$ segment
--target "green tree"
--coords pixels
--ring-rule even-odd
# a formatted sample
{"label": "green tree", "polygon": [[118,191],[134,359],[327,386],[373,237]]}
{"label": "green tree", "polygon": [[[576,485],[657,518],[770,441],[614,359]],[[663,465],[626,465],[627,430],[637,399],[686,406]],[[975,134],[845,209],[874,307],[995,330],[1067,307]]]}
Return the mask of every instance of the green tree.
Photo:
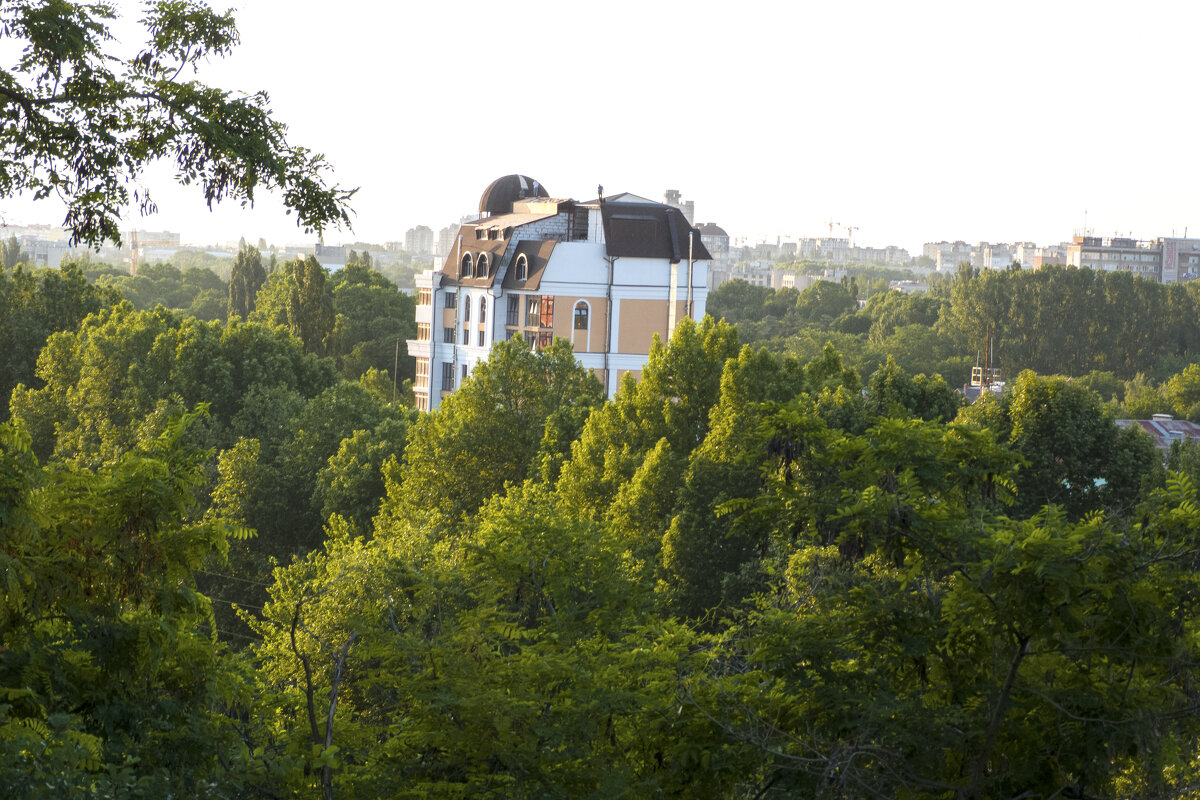
{"label": "green tree", "polygon": [[1180,373],[1170,378],[1161,389],[1170,404],[1174,415],[1194,421],[1200,421],[1200,364],[1191,364]]}
{"label": "green tree", "polygon": [[[65,221],[74,241],[95,245],[120,241],[119,214],[130,201],[129,184],[137,184],[147,163],[164,158],[172,160],[180,182],[198,184],[209,206],[226,198],[251,204],[259,187],[282,192],[284,201],[307,231],[348,223],[347,202],[351,192],[326,185],[324,159],[286,141],[285,126],[270,116],[266,93],[240,95],[183,78],[210,58],[227,56],[239,39],[231,13],[218,14],[200,2],[149,5],[141,22],[148,40],[145,47],[124,55],[115,51],[120,40],[109,32],[117,13],[110,5],[65,3],[48,0],[12,0],[0,8],[0,24],[22,53],[14,66],[0,72],[0,195],[30,192],[37,199],[55,195],[64,199],[68,208]],[[131,199],[147,213],[156,205],[142,188]]]}
{"label": "green tree", "polygon": [[180,317],[160,307],[150,311],[136,311],[127,303],[89,315],[76,331],[53,334],[38,359],[36,376],[43,385],[39,388],[19,387],[13,392],[13,416],[24,421],[40,457],[91,465],[113,461],[145,437],[157,436],[172,414],[201,403],[209,403],[210,417],[192,426],[188,433],[206,447],[227,448],[240,436],[259,439],[273,447],[287,433],[286,418],[277,416],[288,407],[288,394],[294,393],[300,404],[337,382],[332,363],[304,353],[299,344],[282,329],[271,330],[255,324],[222,324]]}
{"label": "green tree", "polygon": [[[900,461],[892,481],[851,490],[837,515],[854,540],[825,543],[804,531],[788,560],[782,587],[728,628],[704,678],[693,683],[690,698],[735,739],[756,746],[763,755],[761,789],[806,796],[1007,797],[1025,796],[1177,796],[1185,787],[1173,779],[1197,735],[1190,715],[1178,713],[1191,702],[1187,663],[1194,657],[1176,635],[1195,615],[1194,539],[1200,529],[1191,485],[1175,479],[1140,510],[1141,524],[1127,526],[1099,515],[1075,524],[1051,509],[1023,522],[973,516],[950,489],[960,464],[950,452],[915,469]],[[779,481],[775,488],[788,509],[804,506],[803,488]]]}
{"label": "green tree", "polygon": [[767,553],[768,535],[763,520],[721,513],[724,506],[752,499],[762,491],[762,465],[768,457],[768,433],[764,423],[770,403],[791,399],[802,387],[797,375],[787,376],[785,365],[761,349],[756,353],[746,347],[737,358],[726,361],[722,376],[720,397],[709,414],[709,429],[703,441],[690,454],[675,495],[674,514],[661,529],[661,548],[657,592],[668,613],[697,619],[717,608],[732,608],[759,588],[756,561]]}
{"label": "green tree", "polygon": [[1129,513],[1147,488],[1160,478],[1161,460],[1150,439],[1138,429],[1117,429],[1112,414],[1092,391],[1061,378],[1042,378],[1027,370],[1021,374],[1006,393],[963,408],[957,419],[988,427],[1029,462],[1017,475],[1018,498],[1016,508],[1020,516],[1029,516],[1048,503],[1060,506],[1074,519],[1099,509]]}
{"label": "green tree", "polygon": [[889,355],[886,363],[873,373],[867,385],[867,414],[873,417],[910,417],[947,422],[954,418],[962,404],[962,395],[956,395],[940,376],[929,378],[923,374],[913,377],[904,372]]}
{"label": "green tree", "polygon": [[[415,297],[401,291],[391,282],[368,266],[369,256],[364,252],[364,258],[349,263],[332,277],[334,310],[337,316],[335,337],[337,344],[339,368],[345,379],[355,380],[372,368],[403,381],[414,377],[415,360],[407,355],[401,341],[416,338]],[[398,361],[398,376],[391,375],[397,370]]]}
{"label": "green tree", "polygon": [[332,292],[328,284],[326,271],[313,256],[294,262],[291,274],[292,281],[285,300],[285,308],[288,326],[293,335],[303,343],[307,352],[324,355],[332,352],[335,320]]}
{"label": "green tree", "polygon": [[723,319],[730,324],[761,319],[765,315],[764,306],[773,293],[768,287],[756,286],[740,279],[726,282],[710,291],[706,303],[706,312],[718,320]]}
{"label": "green tree", "polygon": [[605,404],[586,421],[578,441],[571,448],[571,460],[564,466],[559,490],[583,513],[601,519],[626,481],[631,478],[661,439],[666,439],[675,457],[685,459],[707,434],[710,410],[719,398],[725,361],[738,355],[737,333],[731,325],[706,316],[700,323],[682,319],[667,345],[655,338],[639,382],[627,375],[613,401]]}
{"label": "green tree", "polygon": [[228,315],[238,315],[245,320],[254,309],[256,297],[266,280],[267,274],[262,264],[261,254],[259,250],[246,247],[240,249],[235,259],[230,277],[228,301]]}
{"label": "green tree", "polygon": [[38,355],[52,333],[76,329],[87,315],[118,302],[120,296],[113,289],[89,285],[80,269],[73,263],[67,262],[59,270],[43,269],[30,272],[20,268],[11,273],[0,272],[0,419],[7,419],[10,396],[18,384],[34,385],[37,381],[36,368]]}
{"label": "green tree", "polygon": [[458,523],[463,516],[473,514],[489,498],[502,491],[507,483],[518,484],[541,473],[543,461],[562,459],[590,410],[602,402],[604,392],[598,380],[578,364],[568,342],[558,339],[550,346],[532,352],[520,338],[496,343],[487,361],[479,363],[457,392],[444,399],[438,411],[420,416],[410,435],[399,485],[390,484],[385,513],[426,526],[433,532]]}
{"label": "green tree", "polygon": [[5,270],[13,270],[19,264],[24,263],[28,263],[29,255],[21,249],[20,245],[15,235],[0,243],[0,259]]}
{"label": "green tree", "polygon": [[707,719],[681,712],[677,676],[694,672],[698,637],[677,625],[646,616],[647,586],[638,584],[627,569],[617,531],[579,518],[544,484],[527,482],[489,500],[454,536],[417,540],[388,525],[378,526],[371,540],[352,538],[335,525],[324,549],[278,571],[258,630],[264,641],[256,647],[261,673],[278,694],[277,718],[286,731],[278,744],[304,756],[311,766],[307,784],[352,796],[393,796],[406,793],[433,797],[626,796],[717,797],[739,779]]}
{"label": "green tree", "polygon": [[0,424],[0,570],[5,582],[0,609],[0,763],[10,796],[23,798],[152,795],[226,797],[253,782],[254,759],[224,710],[246,711],[245,675],[219,654],[210,601],[197,592],[193,573],[207,556],[222,557],[234,531],[215,518],[196,523],[191,515],[202,480],[202,455],[186,446],[184,433],[194,414],[172,423],[162,436],[97,472],[40,468],[21,429]]}
{"label": "green tree", "polygon": [[816,323],[828,327],[837,319],[847,314],[853,313],[857,308],[857,289],[853,283],[835,283],[828,281],[818,281],[811,286],[800,292],[796,300],[795,313],[801,323]]}
{"label": "green tree", "polygon": [[139,310],[151,309],[158,305],[207,321],[226,319],[229,289],[225,282],[212,270],[200,267],[188,267],[182,270],[171,264],[158,263],[143,266],[136,276],[116,271],[94,272],[96,285],[115,288]]}
{"label": "green tree", "polygon": [[403,458],[408,433],[412,420],[411,416],[398,419],[390,417],[384,419],[372,430],[358,429],[341,441],[336,452],[318,474],[314,501],[319,504],[321,519],[326,520],[336,513],[363,533],[370,530],[371,521],[378,511],[385,494],[385,470],[395,475]]}

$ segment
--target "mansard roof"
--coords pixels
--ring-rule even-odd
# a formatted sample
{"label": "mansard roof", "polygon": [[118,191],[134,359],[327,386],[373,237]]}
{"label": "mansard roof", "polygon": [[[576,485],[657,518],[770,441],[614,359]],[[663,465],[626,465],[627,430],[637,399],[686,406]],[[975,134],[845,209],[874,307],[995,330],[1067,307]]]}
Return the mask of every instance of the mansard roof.
{"label": "mansard roof", "polygon": [[603,202],[601,207],[607,251],[609,256],[666,259],[670,261],[686,261],[689,257],[689,232],[694,234],[691,238],[691,259],[696,260],[711,260],[712,257],[704,246],[698,231],[693,228],[679,209],[661,203],[625,202]]}

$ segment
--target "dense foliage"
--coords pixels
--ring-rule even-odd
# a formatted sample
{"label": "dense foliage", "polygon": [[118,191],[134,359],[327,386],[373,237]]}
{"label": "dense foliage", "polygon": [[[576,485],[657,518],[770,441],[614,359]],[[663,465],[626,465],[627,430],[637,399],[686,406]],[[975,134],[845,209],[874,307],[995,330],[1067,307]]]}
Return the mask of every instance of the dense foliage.
{"label": "dense foliage", "polygon": [[76,329],[86,316],[117,302],[120,296],[114,290],[89,285],[79,268],[68,264],[61,270],[28,270],[19,266],[10,272],[0,269],[0,419],[7,418],[9,397],[18,384],[30,384],[34,381],[37,358],[51,333]]}
{"label": "dense foliage", "polygon": [[[1095,371],[1076,380],[1021,372],[1004,395],[967,406],[942,377],[914,373],[885,350],[903,332],[942,336],[954,302],[978,277],[927,295],[876,294],[859,309],[855,281],[784,293],[738,286],[715,293],[729,317],[773,308],[766,323],[827,339],[802,361],[796,345],[751,349],[728,322],[685,320],[611,400],[562,340],[535,351],[518,338],[501,343],[436,413],[420,414],[391,399],[395,338],[411,336],[412,301],[360,259],[332,276],[308,261],[284,263],[257,289],[253,253],[242,251],[239,290],[221,295],[251,311],[211,322],[160,307],[139,308],[85,282],[79,272],[1,274],[0,320],[40,308],[44,345],[11,394],[11,417],[0,432],[0,768],[23,797],[642,797],[1180,797],[1196,782],[1200,453],[1176,446],[1167,471],[1148,437],[1112,422],[1132,408],[1200,409],[1200,365],[1158,382]],[[865,342],[855,362],[827,340]],[[875,369],[863,367],[862,353],[882,353]]]}
{"label": "dense foliage", "polygon": [[194,267],[181,269],[172,264],[157,263],[140,266],[136,277],[125,270],[104,266],[84,265],[87,278],[97,285],[115,289],[138,310],[147,310],[159,305],[205,321],[225,320],[227,313],[227,285],[220,277],[209,269]]}

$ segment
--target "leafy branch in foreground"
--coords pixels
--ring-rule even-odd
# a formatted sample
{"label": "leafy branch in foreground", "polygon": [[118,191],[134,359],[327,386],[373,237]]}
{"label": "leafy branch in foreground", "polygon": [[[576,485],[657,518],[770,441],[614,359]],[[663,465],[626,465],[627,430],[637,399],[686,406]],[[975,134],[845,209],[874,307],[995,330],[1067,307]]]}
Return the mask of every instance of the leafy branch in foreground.
{"label": "leafy branch in foreground", "polygon": [[[76,4],[59,0],[0,0],[0,36],[21,43],[21,55],[13,67],[0,70],[0,195],[29,191],[36,200],[56,195],[68,205],[64,225],[72,230],[72,241],[92,245],[120,241],[119,219],[147,165],[160,159],[172,159],[179,183],[199,185],[209,206],[229,198],[251,206],[258,188],[277,190],[305,232],[349,224],[349,199],[354,191],[326,184],[327,164],[323,156],[287,142],[285,125],[271,116],[267,93],[231,93],[188,78],[206,58],[227,56],[240,39],[231,12],[219,14],[200,1],[177,0],[146,3],[142,24],[149,38],[144,49],[128,58],[113,53],[110,25],[119,15],[109,3]],[[157,210],[148,191],[139,185],[131,196],[144,214]]]}

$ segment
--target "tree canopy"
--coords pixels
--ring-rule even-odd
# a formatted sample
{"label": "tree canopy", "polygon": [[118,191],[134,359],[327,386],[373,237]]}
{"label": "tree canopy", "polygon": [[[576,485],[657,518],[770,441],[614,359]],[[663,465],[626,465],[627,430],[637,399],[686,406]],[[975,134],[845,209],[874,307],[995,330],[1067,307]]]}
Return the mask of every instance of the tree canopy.
{"label": "tree canopy", "polygon": [[[1097,370],[1078,380],[1022,372],[1003,395],[969,405],[938,375],[913,374],[910,355],[946,335],[948,294],[874,296],[859,310],[851,281],[798,292],[743,291],[733,299],[799,328],[786,348],[742,345],[743,325],[685,319],[611,399],[562,339],[533,350],[519,336],[497,344],[438,410],[424,414],[392,400],[394,345],[412,319],[412,303],[359,257],[332,275],[314,262],[287,262],[267,280],[248,319],[204,320],[159,306],[142,309],[84,281],[78,269],[0,272],[0,330],[19,351],[11,423],[0,423],[0,764],[14,797],[410,797],[953,798],[1175,798],[1193,793],[1200,775],[1197,681],[1200,447],[1176,445],[1167,464],[1141,429],[1115,426],[1119,406],[1200,411],[1200,371],[1190,366],[1158,381]],[[149,268],[145,294],[182,292],[189,270]],[[303,341],[306,291],[319,298],[320,336]],[[897,341],[914,349],[863,366]]]}

